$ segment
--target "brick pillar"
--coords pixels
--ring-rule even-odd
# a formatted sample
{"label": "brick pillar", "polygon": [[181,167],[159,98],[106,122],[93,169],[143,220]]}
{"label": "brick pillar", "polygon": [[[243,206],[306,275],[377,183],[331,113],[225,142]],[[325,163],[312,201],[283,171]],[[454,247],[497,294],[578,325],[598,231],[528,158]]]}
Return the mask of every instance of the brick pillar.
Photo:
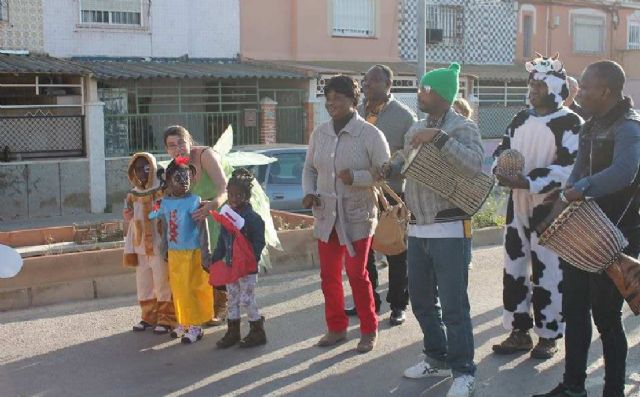
{"label": "brick pillar", "polygon": [[267,96],[260,101],[260,144],[269,144],[276,143],[277,130],[276,119],[276,110],[277,102]]}
{"label": "brick pillar", "polygon": [[315,102],[306,102],[303,104],[304,108],[305,120],[304,143],[307,144],[313,131],[315,127]]}

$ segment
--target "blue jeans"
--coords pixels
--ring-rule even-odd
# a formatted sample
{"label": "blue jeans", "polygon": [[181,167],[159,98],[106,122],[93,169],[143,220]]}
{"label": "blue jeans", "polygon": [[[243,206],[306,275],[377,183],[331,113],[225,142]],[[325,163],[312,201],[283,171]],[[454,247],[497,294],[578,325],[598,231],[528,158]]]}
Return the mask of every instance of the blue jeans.
{"label": "blue jeans", "polygon": [[424,352],[428,360],[446,363],[452,370],[455,376],[467,374],[474,375],[476,368],[474,361],[474,345],[470,313],[470,306],[467,293],[468,279],[468,268],[471,258],[471,240],[464,238],[449,238],[433,239],[409,237],[408,246],[408,287],[412,309],[421,327],[424,337]]}

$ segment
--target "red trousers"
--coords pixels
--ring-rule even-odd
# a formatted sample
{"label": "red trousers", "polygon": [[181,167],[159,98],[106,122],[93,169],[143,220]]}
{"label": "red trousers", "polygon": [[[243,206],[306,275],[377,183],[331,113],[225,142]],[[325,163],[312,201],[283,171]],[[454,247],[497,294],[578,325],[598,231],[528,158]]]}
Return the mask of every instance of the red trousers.
{"label": "red trousers", "polygon": [[336,332],[341,332],[346,330],[348,326],[348,319],[344,311],[344,294],[342,280],[342,268],[344,262],[349,282],[352,290],[355,305],[360,321],[360,327],[361,333],[372,333],[376,331],[378,326],[378,321],[375,309],[372,286],[368,276],[368,272],[366,268],[367,260],[372,239],[366,238],[352,243],[356,253],[355,257],[350,256],[346,246],[342,246],[334,229],[327,243],[318,240],[318,245],[321,274],[321,285],[325,300],[325,316],[329,331]]}

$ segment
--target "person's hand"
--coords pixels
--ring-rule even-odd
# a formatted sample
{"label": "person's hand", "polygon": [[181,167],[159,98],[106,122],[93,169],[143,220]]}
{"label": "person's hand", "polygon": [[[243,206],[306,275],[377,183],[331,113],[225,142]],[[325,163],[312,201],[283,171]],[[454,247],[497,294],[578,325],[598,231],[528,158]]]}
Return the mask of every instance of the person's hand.
{"label": "person's hand", "polygon": [[411,138],[411,142],[410,142],[415,150],[423,144],[431,142],[441,129],[435,128],[425,128],[420,130]]}
{"label": "person's hand", "polygon": [[129,208],[125,208],[122,213],[124,221],[129,222],[133,219],[133,210]]}
{"label": "person's hand", "polygon": [[350,169],[346,169],[339,172],[337,177],[346,185],[352,185],[353,183],[353,173]]}
{"label": "person's hand", "polygon": [[310,209],[315,206],[320,206],[320,200],[318,196],[313,194],[307,194],[303,199],[302,204],[305,209]]}
{"label": "person's hand", "polygon": [[529,182],[527,178],[523,175],[519,174],[515,176],[508,176],[495,173],[495,175],[500,185],[513,189],[529,189]]}
{"label": "person's hand", "polygon": [[376,169],[375,177],[376,181],[383,181],[389,178],[392,172],[392,166],[390,162],[386,162]]}
{"label": "person's hand", "polygon": [[195,211],[193,212],[192,216],[193,220],[197,222],[201,222],[205,220],[209,215],[209,211],[211,211],[215,210],[214,206],[214,202],[210,201],[202,201],[199,208]]}
{"label": "person's hand", "polygon": [[579,190],[573,188],[569,188],[564,190],[563,195],[565,200],[569,202],[577,201],[585,199],[583,193]]}
{"label": "person's hand", "polygon": [[542,204],[544,205],[551,206],[558,200],[561,190],[554,190],[554,191],[548,194],[544,199]]}

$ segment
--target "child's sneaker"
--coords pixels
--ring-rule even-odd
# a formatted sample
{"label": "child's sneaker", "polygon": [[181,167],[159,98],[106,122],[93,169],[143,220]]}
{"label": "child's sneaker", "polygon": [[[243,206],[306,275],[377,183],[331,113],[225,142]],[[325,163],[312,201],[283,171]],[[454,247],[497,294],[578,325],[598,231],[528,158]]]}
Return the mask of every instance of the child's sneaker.
{"label": "child's sneaker", "polygon": [[474,390],[475,382],[475,378],[471,375],[465,374],[454,378],[453,383],[446,396],[449,397],[468,397],[472,395]]}
{"label": "child's sneaker", "polygon": [[150,328],[153,326],[145,321],[140,321],[139,323],[134,325],[133,327],[133,331],[136,332],[140,332],[144,331],[148,328]]}
{"label": "child's sneaker", "polygon": [[171,329],[169,326],[165,325],[158,325],[154,328],[153,333],[158,335],[170,333]]}
{"label": "child's sneaker", "polygon": [[170,337],[174,339],[178,338],[182,338],[182,337],[185,333],[185,328],[181,325],[179,325],[173,329],[170,333]]}
{"label": "child's sneaker", "polygon": [[191,326],[190,326],[187,332],[182,336],[181,341],[182,343],[187,344],[195,343],[203,337],[204,333],[201,327]]}
{"label": "child's sneaker", "polygon": [[404,371],[404,377],[412,379],[418,379],[430,377],[451,377],[451,370],[449,369],[436,367],[423,360]]}

